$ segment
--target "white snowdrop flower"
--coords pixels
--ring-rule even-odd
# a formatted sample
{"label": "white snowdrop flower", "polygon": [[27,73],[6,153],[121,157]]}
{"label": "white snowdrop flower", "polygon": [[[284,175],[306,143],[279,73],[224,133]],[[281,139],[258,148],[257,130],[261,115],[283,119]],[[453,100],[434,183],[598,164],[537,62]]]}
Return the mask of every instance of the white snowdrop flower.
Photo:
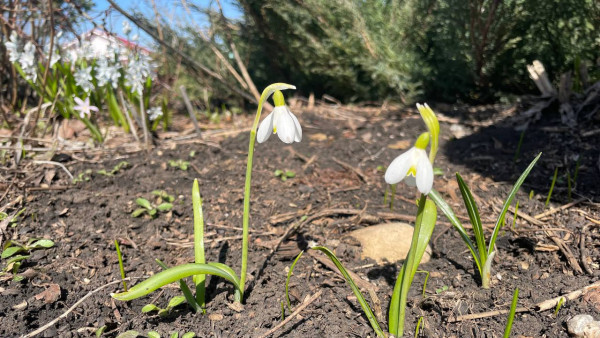
{"label": "white snowdrop flower", "polygon": [[80,118],[89,118],[91,115],[91,111],[98,112],[99,109],[95,106],[90,105],[90,101],[88,96],[85,100],[82,100],[78,97],[74,97],[74,101],[78,105],[74,106],[74,110],[78,111],[79,113]]}
{"label": "white snowdrop flower", "polygon": [[121,75],[119,71],[120,66],[115,64],[110,64],[106,58],[104,58],[99,60],[96,66],[96,78],[98,82],[98,86],[102,87],[108,83],[112,84],[112,87],[116,89],[118,85],[118,81]]}
{"label": "white snowdrop flower", "polygon": [[131,28],[128,21],[123,21],[122,24],[122,31],[124,35],[128,35],[131,31]]}
{"label": "white snowdrop flower", "polygon": [[425,150],[429,142],[429,133],[424,133],[419,136],[414,146],[393,160],[387,169],[385,175],[385,181],[389,184],[396,184],[404,180],[405,183],[410,186],[416,186],[421,193],[427,194],[432,190],[434,176],[432,165]]}
{"label": "white snowdrop flower", "polygon": [[257,132],[257,141],[261,143],[265,142],[270,136],[273,133],[277,134],[281,141],[288,144],[295,142],[300,142],[302,138],[302,131],[300,123],[296,117],[285,104],[283,94],[279,91],[275,91],[273,98],[275,105],[275,107],[271,113],[261,122]]}
{"label": "white snowdrop flower", "polygon": [[20,59],[20,53],[18,52],[18,48],[19,44],[17,32],[12,30],[9,40],[5,42],[5,46],[9,54],[9,60],[12,64],[13,63]]}
{"label": "white snowdrop flower", "polygon": [[93,79],[91,74],[92,68],[90,67],[85,67],[87,68],[82,68],[77,70],[74,74],[74,78],[77,86],[78,86],[83,89],[86,93],[89,93],[94,87],[93,83],[92,82]]}
{"label": "white snowdrop flower", "polygon": [[152,121],[153,121],[163,116],[162,108],[160,107],[154,107],[149,109],[148,110],[149,119]]}

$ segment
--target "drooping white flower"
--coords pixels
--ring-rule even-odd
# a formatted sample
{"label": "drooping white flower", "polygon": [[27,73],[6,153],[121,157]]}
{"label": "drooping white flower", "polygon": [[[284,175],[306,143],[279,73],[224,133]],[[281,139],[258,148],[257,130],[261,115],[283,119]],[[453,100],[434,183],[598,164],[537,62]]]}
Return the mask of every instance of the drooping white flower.
{"label": "drooping white flower", "polygon": [[434,176],[433,171],[433,167],[425,150],[429,142],[429,133],[424,133],[419,136],[414,146],[393,160],[387,169],[385,175],[385,181],[389,184],[395,184],[403,181],[410,186],[416,186],[421,193],[427,194],[432,190]]}
{"label": "drooping white flower", "polygon": [[116,64],[110,64],[106,58],[100,58],[96,66],[96,78],[98,82],[98,86],[103,87],[105,84],[110,83],[116,89],[118,85],[118,81],[121,75],[119,71],[120,66]]}
{"label": "drooping white flower", "polygon": [[91,115],[91,111],[98,112],[99,109],[95,106],[90,105],[90,102],[89,97],[86,97],[85,100],[82,100],[78,97],[74,97],[74,101],[78,105],[74,106],[74,110],[78,111],[79,113],[80,118],[89,118]]}
{"label": "drooping white flower", "polygon": [[16,62],[20,57],[20,53],[18,52],[18,48],[19,44],[17,32],[12,30],[9,40],[5,42],[5,46],[9,54],[9,61],[12,63]]}
{"label": "drooping white flower", "polygon": [[154,107],[149,109],[148,110],[149,119],[152,121],[153,121],[163,116],[162,108],[160,107]]}
{"label": "drooping white flower", "polygon": [[265,142],[273,132],[277,134],[281,141],[290,144],[294,142],[300,142],[302,138],[302,131],[300,123],[296,117],[285,104],[283,95],[280,91],[276,91],[273,95],[275,106],[273,110],[261,123],[257,132],[257,141],[261,143]]}

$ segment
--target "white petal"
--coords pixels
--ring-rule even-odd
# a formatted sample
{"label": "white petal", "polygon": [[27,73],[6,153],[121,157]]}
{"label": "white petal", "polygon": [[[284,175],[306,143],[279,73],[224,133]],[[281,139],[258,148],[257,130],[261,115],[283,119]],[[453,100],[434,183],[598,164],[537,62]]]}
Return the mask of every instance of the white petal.
{"label": "white petal", "polygon": [[395,184],[401,181],[406,177],[408,172],[410,168],[413,164],[413,160],[416,148],[415,146],[394,159],[386,171],[385,176],[385,181],[389,184]]}
{"label": "white petal", "polygon": [[302,138],[302,131],[301,126],[296,116],[288,110],[288,111],[292,118],[294,122],[295,126],[295,142],[300,142]]}
{"label": "white petal", "polygon": [[433,167],[426,154],[419,156],[417,167],[417,174],[416,181],[417,187],[420,192],[424,194],[428,194],[432,188],[434,175],[433,172]]}
{"label": "white petal", "polygon": [[265,142],[270,136],[272,132],[273,128],[273,113],[271,113],[262,121],[258,129],[257,134],[257,140],[260,144],[261,143]]}
{"label": "white petal", "polygon": [[296,128],[291,114],[285,108],[279,115],[274,122],[275,128],[276,126],[277,134],[281,140],[285,143],[290,144],[294,142],[296,132],[295,130]]}
{"label": "white petal", "polygon": [[77,97],[74,97],[75,104],[76,103],[78,104],[76,105],[82,106],[84,105],[84,101]]}
{"label": "white petal", "polygon": [[100,110],[95,106],[90,106],[89,109],[93,111],[97,112]]}

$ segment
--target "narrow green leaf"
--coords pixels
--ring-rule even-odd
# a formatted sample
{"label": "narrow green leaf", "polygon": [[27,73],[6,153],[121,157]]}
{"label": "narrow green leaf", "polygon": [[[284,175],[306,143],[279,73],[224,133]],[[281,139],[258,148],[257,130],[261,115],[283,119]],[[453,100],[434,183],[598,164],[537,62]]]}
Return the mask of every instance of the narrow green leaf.
{"label": "narrow green leaf", "polygon": [[147,334],[148,338],[161,338],[160,334],[158,332],[154,331],[151,331],[147,332]]}
{"label": "narrow green leaf", "polygon": [[[204,233],[204,222],[202,204],[202,199],[200,193],[198,181],[196,178],[193,183],[192,192],[193,211],[194,219],[194,247],[195,263],[204,264],[205,260]],[[200,274],[193,277],[196,288],[196,300],[204,312],[205,304],[205,282],[206,277]]]}
{"label": "narrow green leaf", "polygon": [[494,249],[497,236],[499,230],[502,225],[507,211],[518,190],[521,186],[526,178],[533,168],[536,163],[542,155],[541,151],[533,161],[532,161],[519,178],[513,187],[504,203],[502,210],[498,218],[488,245],[488,256]]}
{"label": "narrow green leaf", "polygon": [[304,251],[301,251],[295,259],[290,267],[289,272],[288,270],[285,286],[285,290],[287,305],[290,312],[292,311],[291,306],[291,302],[289,296],[289,282],[296,264],[302,255],[303,255]]}
{"label": "narrow green leaf", "polygon": [[341,263],[332,251],[325,247],[319,246],[311,248],[323,252],[336,266],[340,272],[344,277],[350,286],[360,304],[362,309],[378,337],[385,337],[385,336],[370,307],[362,294],[357,286]]}
{"label": "narrow green leaf", "polygon": [[504,334],[504,338],[509,338],[512,328],[512,326],[516,310],[518,299],[519,290],[520,289],[516,288],[513,294],[513,297],[509,314]]}
{"label": "narrow green leaf", "polygon": [[410,249],[395,284],[390,305],[389,316],[389,322],[390,332],[397,336],[402,336],[404,328],[404,320],[406,303],[409,290],[420,262],[430,240],[437,218],[437,211],[435,203],[428,199],[423,194],[419,202],[419,207]]}
{"label": "narrow green leaf", "polygon": [[476,203],[468,187],[462,178],[459,173],[456,173],[456,177],[459,187],[466,209],[467,209],[474,233],[480,260],[484,265],[487,259],[487,254],[485,237],[483,228],[482,224]]}
{"label": "narrow green leaf", "polygon": [[132,287],[126,292],[118,293],[110,295],[115,299],[125,301],[132,300],[147,295],[152,292],[161,287],[187,277],[200,274],[208,274],[221,277],[231,282],[235,287],[239,289],[239,282],[238,277],[226,270],[221,268],[218,264],[212,263],[205,264],[189,263],[170,268],[156,274]]}
{"label": "narrow green leaf", "polygon": [[428,195],[436,204],[438,208],[442,211],[453,226],[458,232],[461,237],[469,249],[474,260],[478,268],[480,275],[482,272],[482,266],[477,253],[477,249],[469,237],[465,229],[455,214],[451,207],[450,207],[436,190],[432,190]]}
{"label": "narrow green leaf", "polygon": [[[180,279],[179,281],[180,289],[181,289],[188,304],[193,311],[196,312],[202,311],[202,309],[196,301],[196,300],[190,289],[185,281],[186,280]],[[168,266],[160,260],[159,259],[155,259],[155,260],[164,270],[168,269]]]}
{"label": "narrow green leaf", "polygon": [[182,338],[192,338],[196,337],[196,334],[193,332],[186,332],[188,333],[184,333],[181,337]]}

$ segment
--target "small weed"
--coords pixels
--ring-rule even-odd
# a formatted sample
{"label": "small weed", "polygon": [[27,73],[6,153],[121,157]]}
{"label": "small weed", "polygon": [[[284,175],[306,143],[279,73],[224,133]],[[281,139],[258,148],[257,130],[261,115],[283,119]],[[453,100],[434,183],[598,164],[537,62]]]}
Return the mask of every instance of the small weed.
{"label": "small weed", "polygon": [[107,171],[104,169],[98,170],[97,173],[101,175],[108,176],[110,177],[113,176],[123,169],[129,167],[129,163],[125,161],[122,161],[113,167],[111,171]]}
{"label": "small weed", "polygon": [[274,176],[277,177],[281,177],[279,178],[283,181],[285,181],[290,178],[294,178],[296,175],[294,171],[288,170],[286,171],[280,170],[279,169],[274,171]]}
{"label": "small weed", "polygon": [[75,184],[79,183],[80,182],[89,181],[91,178],[90,174],[91,176],[92,171],[91,169],[87,169],[83,172],[80,172],[76,177],[72,179],[72,183]]}
{"label": "small weed", "polygon": [[141,197],[136,199],[135,202],[140,208],[136,209],[131,213],[132,217],[139,217],[145,214],[147,214],[153,218],[157,216],[158,212],[166,212],[170,211],[173,207],[174,196],[170,195],[165,191],[161,190],[155,190],[151,193],[156,196],[155,203],[153,203],[146,199]]}
{"label": "small weed", "polygon": [[143,307],[142,310],[143,313],[147,313],[157,311],[159,316],[163,317],[169,315],[172,310],[173,309],[178,306],[184,303],[186,300],[184,296],[176,296],[172,298],[171,299],[165,309],[161,308],[153,304],[148,304]]}
{"label": "small weed", "polygon": [[190,162],[179,159],[177,160],[169,160],[169,162],[168,162],[171,167],[175,167],[181,169],[179,170],[187,171],[190,164]]}
{"label": "small weed", "polygon": [[[5,274],[11,271],[14,276],[12,281],[21,281],[24,277],[16,275],[23,261],[29,258],[29,252],[39,249],[46,249],[54,246],[54,241],[47,239],[29,239],[25,245],[13,240],[9,240],[4,244],[2,253],[0,257],[3,259],[8,259],[2,272],[0,272],[0,276]],[[25,253],[25,255],[18,255],[21,253]]]}

